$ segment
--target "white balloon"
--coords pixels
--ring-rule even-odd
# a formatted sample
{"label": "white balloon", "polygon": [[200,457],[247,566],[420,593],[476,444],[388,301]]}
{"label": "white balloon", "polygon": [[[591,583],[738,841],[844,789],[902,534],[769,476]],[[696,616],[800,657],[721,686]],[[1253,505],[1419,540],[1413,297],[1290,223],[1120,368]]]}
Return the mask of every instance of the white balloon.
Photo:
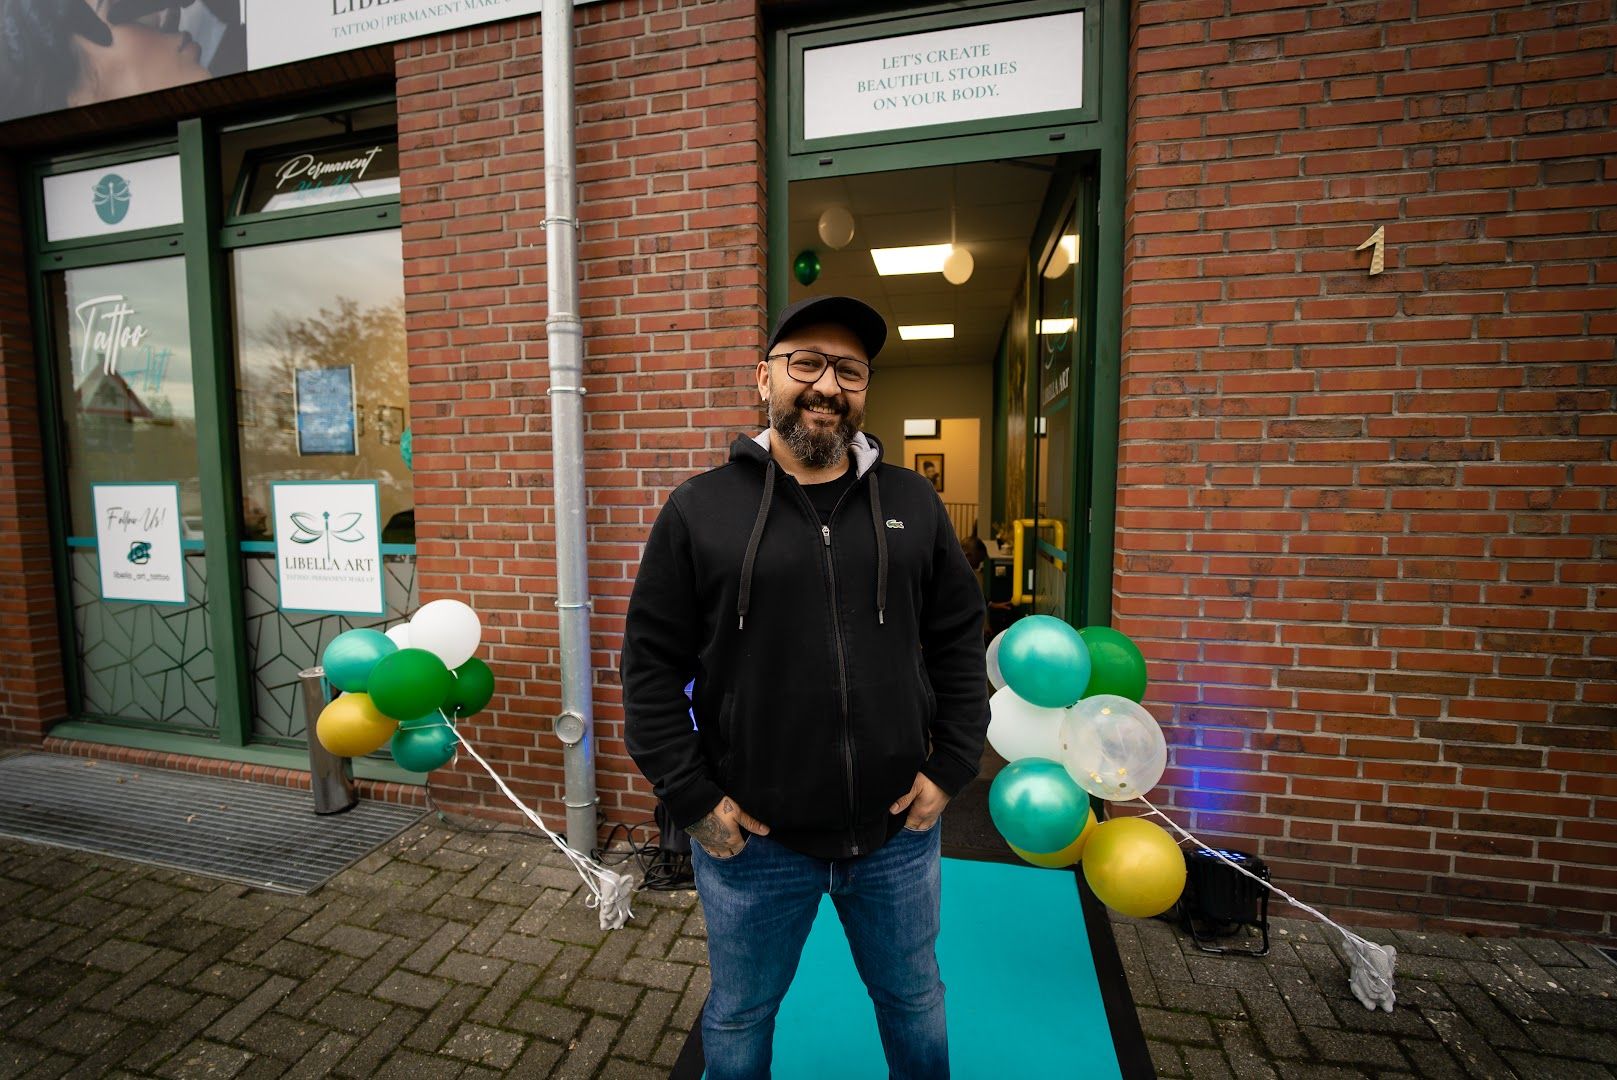
{"label": "white balloon", "polygon": [[974,259],[969,250],[963,247],[955,247],[945,260],[942,269],[943,276],[951,285],[961,285],[969,280],[974,270]]}
{"label": "white balloon", "polygon": [[1057,756],[1075,782],[1092,794],[1112,801],[1127,801],[1149,792],[1161,779],[1167,764],[1167,746],[1160,726],[1142,705],[1122,696],[1101,694],[1081,700],[1069,708],[1059,730],[1059,752]]}
{"label": "white balloon", "polygon": [[470,607],[458,600],[446,599],[431,602],[419,608],[410,621],[412,646],[435,653],[450,670],[460,667],[475,654],[481,642],[482,630],[480,620]]}
{"label": "white balloon", "polygon": [[995,751],[1010,762],[1030,757],[1059,760],[1059,731],[1068,710],[1059,708],[1046,708],[1029,703],[1006,686],[995,692],[990,699],[991,718],[987,733],[988,741]]}
{"label": "white balloon", "polygon": [[827,246],[835,250],[841,250],[851,242],[855,232],[855,221],[853,215],[845,206],[837,205],[829,208],[820,215],[818,222],[818,235]]}
{"label": "white balloon", "polygon": [[385,636],[392,640],[398,648],[402,649],[411,647],[411,626],[409,622],[403,622],[385,631]]}
{"label": "white balloon", "polygon": [[986,651],[986,662],[988,679],[996,691],[1002,689],[1007,685],[999,665],[999,653],[1002,641],[1006,632],[1002,630],[990,642]]}

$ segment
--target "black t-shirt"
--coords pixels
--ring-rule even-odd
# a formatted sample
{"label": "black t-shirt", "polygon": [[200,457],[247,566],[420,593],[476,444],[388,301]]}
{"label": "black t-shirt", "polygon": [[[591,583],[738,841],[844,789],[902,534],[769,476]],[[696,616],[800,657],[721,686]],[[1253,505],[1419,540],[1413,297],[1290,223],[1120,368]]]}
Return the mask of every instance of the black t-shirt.
{"label": "black t-shirt", "polygon": [[850,489],[857,477],[857,471],[851,460],[842,476],[828,482],[802,485],[804,491],[817,512],[823,525],[828,525],[833,510],[843,494]]}

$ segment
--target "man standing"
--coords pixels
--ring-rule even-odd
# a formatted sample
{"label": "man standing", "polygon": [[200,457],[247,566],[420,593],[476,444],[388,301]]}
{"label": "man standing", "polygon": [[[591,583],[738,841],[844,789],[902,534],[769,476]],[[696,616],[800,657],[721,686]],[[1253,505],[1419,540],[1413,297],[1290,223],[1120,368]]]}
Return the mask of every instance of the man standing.
{"label": "man standing", "polygon": [[781,314],[757,369],[757,389],[769,412],[769,430],[734,442],[728,464],[688,480],[669,497],[649,537],[628,610],[622,662],[627,749],[693,842],[693,868],[707,923],[712,987],[700,1024],[709,1080],[768,1077],[775,1020],[823,894],[829,891],[870,997],[892,1077],[934,1080],[949,1076],[943,988],[935,956],[940,894],[940,817],[947,802],[976,775],[987,725],[982,596],[935,489],[916,472],[883,464],[881,445],[861,431],[873,359],[888,332],[880,314],[853,298],[828,296],[800,301]]}

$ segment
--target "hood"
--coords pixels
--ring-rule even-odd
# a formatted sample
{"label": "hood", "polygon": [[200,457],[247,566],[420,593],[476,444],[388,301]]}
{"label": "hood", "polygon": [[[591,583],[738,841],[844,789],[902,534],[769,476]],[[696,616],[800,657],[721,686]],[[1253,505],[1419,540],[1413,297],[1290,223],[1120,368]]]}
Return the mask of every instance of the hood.
{"label": "hood", "polygon": [[[750,460],[762,463],[771,460],[770,450],[773,431],[767,428],[753,437],[737,436],[731,446],[730,461]],[[856,433],[849,449],[856,468],[856,478],[862,477],[881,460],[883,450],[879,440],[865,432],[861,431]]]}

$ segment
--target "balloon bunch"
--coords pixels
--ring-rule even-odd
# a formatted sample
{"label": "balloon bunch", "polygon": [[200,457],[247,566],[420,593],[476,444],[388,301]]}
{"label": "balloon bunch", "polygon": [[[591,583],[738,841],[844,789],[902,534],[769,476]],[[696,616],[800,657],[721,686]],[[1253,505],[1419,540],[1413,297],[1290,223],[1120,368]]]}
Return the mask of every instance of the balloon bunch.
{"label": "balloon bunch", "polygon": [[494,678],[487,664],[473,655],[481,644],[482,628],[478,616],[465,603],[447,598],[423,605],[410,620],[383,633],[369,629],[352,629],[337,636],[321,655],[325,677],[343,693],[326,705],[318,718],[316,733],[321,744],[334,755],[361,758],[389,744],[395,763],[408,771],[425,773],[444,766],[455,758],[458,742],[453,722],[485,709],[494,694]]}
{"label": "balloon bunch", "polygon": [[989,743],[1010,763],[993,780],[989,801],[991,818],[1014,852],[1033,865],[1056,868],[1080,864],[1094,894],[1112,909],[1138,918],[1160,914],[1177,902],[1186,881],[1186,864],[1176,841],[1161,827],[1137,817],[1116,817],[1098,823],[1089,796],[1117,802],[1141,797],[1160,781],[1167,764],[1166,740],[1156,721],[1142,705],[1147,671],[1139,648],[1124,634],[1103,625],[1076,630],[1061,619],[1037,614],[1017,621],[994,639],[987,650],[988,675],[996,690],[990,701]]}

